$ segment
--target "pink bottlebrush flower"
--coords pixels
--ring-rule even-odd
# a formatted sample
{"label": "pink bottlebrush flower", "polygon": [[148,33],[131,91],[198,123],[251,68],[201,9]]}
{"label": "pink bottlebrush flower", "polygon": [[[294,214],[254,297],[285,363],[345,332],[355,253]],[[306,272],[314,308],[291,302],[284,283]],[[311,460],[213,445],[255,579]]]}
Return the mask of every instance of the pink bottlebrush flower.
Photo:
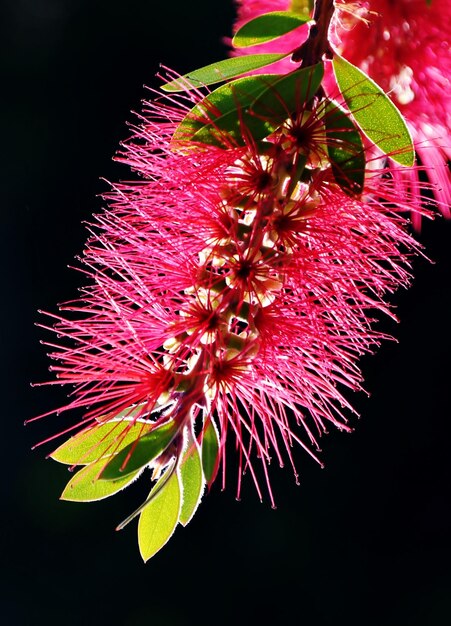
{"label": "pink bottlebrush flower", "polygon": [[[434,194],[445,217],[450,218],[451,190],[451,176],[448,166],[451,150],[450,130],[451,126],[451,59],[449,54],[450,38],[451,7],[447,0],[435,0],[428,6],[424,0],[400,0],[393,2],[386,0],[372,0],[365,3],[356,16],[348,13],[348,19],[337,19],[335,32],[337,45],[347,59],[360,67],[384,89],[403,113],[413,137],[417,154],[427,170],[428,179],[434,184]],[[413,216],[414,225],[419,228],[420,216]]]}
{"label": "pink bottlebrush flower", "polygon": [[[448,165],[451,154],[450,128],[451,60],[449,53],[451,6],[447,0],[434,0],[429,4],[424,0],[369,0],[365,2],[336,2],[336,10],[330,30],[330,34],[333,45],[345,58],[362,69],[381,86],[403,113],[414,140],[416,151],[427,172],[439,208],[445,217],[450,218],[451,188],[451,176]],[[268,11],[267,2],[239,0],[237,28],[244,22]],[[291,38],[277,40],[253,48],[252,52],[277,51],[291,51],[305,40],[304,34],[295,41],[291,32]],[[291,10],[291,3],[286,0],[274,0],[269,10]],[[417,189],[418,175],[417,171],[404,171],[404,176],[411,179]],[[419,229],[421,216],[417,213],[412,216],[414,226]],[[283,69],[288,72],[293,66],[285,59]],[[242,54],[246,50],[235,50],[232,54]],[[332,81],[329,81],[329,92],[333,93]]]}
{"label": "pink bottlebrush flower", "polygon": [[[266,469],[273,455],[281,465],[286,457],[295,469],[292,445],[295,441],[314,457],[317,441],[330,423],[349,431],[345,412],[352,409],[342,392],[362,388],[357,358],[376,347],[385,336],[372,327],[374,312],[389,312],[383,296],[409,281],[408,256],[415,247],[397,210],[410,208],[415,196],[387,170],[369,177],[362,197],[347,195],[336,182],[325,150],[328,140],[323,131],[324,111],[302,108],[261,145],[248,138],[242,146],[178,145],[170,142],[174,131],[188,109],[170,98],[169,104],[149,102],[118,159],[140,174],[138,182],[115,184],[106,198],[110,206],[96,218],[81,264],[90,282],[78,300],[62,306],[54,328],[59,340],[51,346],[58,382],[76,386],[65,409],[85,408],[85,429],[121,415],[147,418],[158,424],[172,418],[181,437],[189,425],[200,439],[212,420],[220,430],[220,455],[225,475],[226,441],[234,436],[239,450],[238,496],[243,469],[250,469],[261,497],[254,457],[260,459],[272,503],[274,502]],[[158,468],[182,450],[177,443],[160,457]],[[294,167],[302,153],[306,159],[303,174]],[[195,93],[180,100],[192,106],[199,100]]]}

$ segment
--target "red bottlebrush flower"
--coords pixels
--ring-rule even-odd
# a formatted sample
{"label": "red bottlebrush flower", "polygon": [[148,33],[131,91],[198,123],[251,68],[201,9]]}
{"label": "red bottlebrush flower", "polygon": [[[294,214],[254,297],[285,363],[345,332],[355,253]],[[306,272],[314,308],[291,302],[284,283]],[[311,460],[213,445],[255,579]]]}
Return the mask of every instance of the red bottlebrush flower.
{"label": "red bottlebrush flower", "polygon": [[[416,151],[427,172],[439,208],[445,217],[450,218],[451,188],[451,176],[448,165],[451,154],[450,82],[451,64],[449,52],[449,23],[451,19],[451,7],[447,0],[435,0],[431,3],[421,0],[369,0],[365,2],[336,2],[336,10],[330,30],[330,35],[335,48],[348,60],[359,67],[378,83],[397,105],[403,114],[414,139]],[[283,0],[274,0],[270,3],[244,0],[238,0],[237,28],[245,22],[267,11],[293,10],[293,3]],[[272,51],[292,51],[306,39],[304,33],[298,30],[278,40],[249,49],[235,50],[232,54]],[[402,174],[412,180],[419,194],[418,175],[417,171],[406,171]],[[420,228],[421,214],[413,213],[412,218],[414,226]],[[287,59],[278,66],[289,72],[293,66]],[[330,80],[331,94],[334,89]]]}
{"label": "red bottlebrush flower", "polygon": [[[451,115],[450,111],[451,99],[451,61],[449,53],[450,38],[451,5],[445,0],[435,0],[428,5],[424,0],[401,0],[397,2],[386,0],[372,0],[355,16],[348,14],[348,19],[337,20],[336,31],[337,44],[348,60],[360,67],[387,92],[404,115],[415,142],[417,154],[426,168],[429,179],[434,185],[434,192],[444,216],[450,218],[451,190],[451,175],[447,163],[451,155]],[[414,225],[419,227],[419,216],[414,216]]]}
{"label": "red bottlebrush flower", "polygon": [[[260,458],[265,476],[272,453],[282,465],[284,454],[294,466],[292,443],[297,442],[310,453],[329,423],[348,431],[345,409],[351,408],[342,391],[360,389],[361,377],[356,362],[361,355],[374,349],[385,336],[371,327],[374,311],[388,312],[383,296],[408,283],[407,255],[416,245],[403,228],[404,222],[393,207],[410,208],[411,193],[387,171],[369,179],[362,197],[348,195],[335,181],[330,163],[326,160],[325,135],[318,130],[324,118],[315,109],[301,110],[261,145],[246,139],[244,146],[224,148],[193,144],[188,151],[170,143],[174,130],[187,111],[181,105],[149,103],[118,159],[142,176],[137,182],[115,185],[106,198],[110,207],[97,217],[82,260],[84,270],[91,282],[78,301],[65,304],[54,328],[61,342],[52,345],[51,357],[60,363],[53,367],[59,382],[76,385],[66,409],[85,407],[87,430],[118,415],[160,424],[170,419],[180,437],[192,427],[201,441],[211,421],[220,428],[220,457],[225,468],[227,438],[235,436],[239,448],[238,496],[243,468],[249,468],[261,495],[253,457]],[[183,451],[176,434],[171,445],[154,464],[158,471]],[[294,167],[300,153],[299,132],[304,123],[310,128],[305,146],[305,166],[302,172]]]}

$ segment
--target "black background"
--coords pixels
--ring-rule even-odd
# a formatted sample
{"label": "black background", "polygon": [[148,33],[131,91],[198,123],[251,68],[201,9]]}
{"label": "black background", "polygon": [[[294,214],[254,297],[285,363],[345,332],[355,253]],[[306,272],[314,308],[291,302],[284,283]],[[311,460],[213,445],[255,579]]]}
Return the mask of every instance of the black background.
{"label": "black background", "polygon": [[425,224],[420,239],[434,265],[420,258],[414,264],[414,286],[392,298],[402,324],[386,322],[381,326],[398,337],[362,362],[370,398],[361,394],[352,399],[363,419],[353,419],[354,434],[331,433],[323,442],[324,471],[299,451],[297,455],[302,485],[296,488],[290,469],[271,468],[278,509],[259,503],[248,476],[240,503],[236,502],[233,475],[224,494],[216,485],[187,529],[179,528],[169,543],[147,566],[141,562],[136,542],[136,525],[116,534],[113,527],[143,499],[142,485],[102,503],[79,505],[57,500],[68,477],[66,468],[44,458],[52,447],[30,451],[30,446],[64,427],[64,417],[53,417],[23,428],[23,420],[65,402],[60,388],[30,389],[30,382],[48,379],[48,373],[37,309],[54,311],[57,302],[73,297],[83,278],[67,266],[82,249],[87,234],[81,223],[103,205],[97,196],[107,188],[100,176],[113,180],[128,177],[128,172],[110,160],[120,141],[129,135],[125,124],[146,94],[142,84],[152,85],[160,62],[183,72],[226,56],[221,37],[230,33],[233,16],[232,1],[154,2],[148,0],[2,0],[1,13],[2,236],[2,320],[1,324],[2,360],[2,571],[0,614],[5,625],[89,625],[268,624],[431,625],[451,624],[450,528],[449,496],[450,258],[451,225],[441,219]]}

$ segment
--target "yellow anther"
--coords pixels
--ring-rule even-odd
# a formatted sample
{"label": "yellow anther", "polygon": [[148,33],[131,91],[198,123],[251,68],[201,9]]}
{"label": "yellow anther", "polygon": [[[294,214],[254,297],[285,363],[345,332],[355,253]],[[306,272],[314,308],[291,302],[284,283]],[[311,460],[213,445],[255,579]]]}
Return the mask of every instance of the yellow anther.
{"label": "yellow anther", "polygon": [[163,347],[166,351],[170,353],[174,353],[179,347],[181,343],[178,337],[170,337],[163,343]]}

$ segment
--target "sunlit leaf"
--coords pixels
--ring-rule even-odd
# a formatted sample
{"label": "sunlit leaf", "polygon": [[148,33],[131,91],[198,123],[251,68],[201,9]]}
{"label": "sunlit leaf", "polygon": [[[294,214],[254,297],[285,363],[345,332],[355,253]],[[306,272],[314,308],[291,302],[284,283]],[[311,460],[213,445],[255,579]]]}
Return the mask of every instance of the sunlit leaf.
{"label": "sunlit leaf", "polygon": [[286,57],[286,53],[280,54],[262,54],[248,55],[230,58],[214,63],[188,73],[166,84],[161,87],[164,91],[171,92],[185,91],[196,87],[200,87],[213,84],[237,77],[250,71],[270,65]]}
{"label": "sunlit leaf", "polygon": [[414,164],[415,156],[413,142],[405,121],[398,109],[378,85],[359,69],[338,55],[334,55],[333,63],[334,71],[338,85],[349,109],[362,130],[383,152],[402,165],[410,166]]}
{"label": "sunlit leaf", "polygon": [[116,493],[130,484],[139,475],[140,470],[117,480],[111,481],[98,480],[100,472],[105,465],[105,459],[100,459],[77,472],[66,486],[60,499],[72,501],[94,501],[106,498]]}
{"label": "sunlit leaf", "polygon": [[208,485],[211,485],[214,480],[215,479],[219,464],[219,435],[215,424],[211,418],[204,426],[202,442],[202,464],[204,475]]}
{"label": "sunlit leaf", "polygon": [[177,426],[172,420],[152,429],[152,430],[138,440],[131,443],[123,449],[110,460],[101,474],[101,480],[115,480],[131,473],[147,465],[154,459],[159,456],[172,440],[177,430]]}
{"label": "sunlit leaf", "polygon": [[246,128],[255,140],[265,137],[271,132],[271,128],[267,121],[248,114],[248,109],[251,103],[272,84],[280,79],[280,75],[274,74],[246,77],[232,81],[216,89],[190,111],[175,131],[172,142],[183,141],[190,141],[223,146],[232,140],[241,145],[244,143],[242,128]]}
{"label": "sunlit leaf", "polygon": [[[131,442],[146,434],[152,426],[150,422],[139,420],[134,420],[129,418],[115,419],[102,424],[96,425],[72,437],[53,452],[50,457],[58,462],[70,465],[86,465],[106,456],[117,453]],[[127,415],[132,416],[129,410]]]}
{"label": "sunlit leaf", "polygon": [[307,15],[285,11],[265,13],[257,17],[244,24],[237,32],[233,38],[232,45],[238,48],[253,46],[268,42],[278,38],[312,19]]}
{"label": "sunlit leaf", "polygon": [[303,105],[311,99],[317,91],[323,78],[324,70],[322,63],[319,63],[313,66],[294,71],[281,77],[273,85],[269,86],[260,94],[255,99],[251,105],[250,109],[250,113],[260,118],[269,119],[273,131],[296,110],[301,110]]}
{"label": "sunlit leaf", "polygon": [[182,485],[183,497],[183,501],[179,520],[182,525],[186,526],[192,518],[200,503],[204,487],[204,479],[201,459],[198,447],[192,435],[188,435],[187,448],[182,459],[180,469],[180,476]]}
{"label": "sunlit leaf", "polygon": [[283,76],[276,74],[253,76],[235,80],[220,87],[214,91],[200,103],[194,107],[181,123],[173,136],[173,141],[191,141],[222,146],[228,145],[232,142],[242,146],[245,142],[245,133],[251,135],[254,141],[265,138],[279,126],[292,112],[300,107],[316,93],[323,76],[323,67],[321,63],[314,66],[299,70]]}
{"label": "sunlit leaf", "polygon": [[290,7],[289,5],[289,10],[292,12],[304,14],[309,14],[313,9],[314,4],[314,0],[291,0]]}
{"label": "sunlit leaf", "polygon": [[[181,502],[181,493],[178,475],[175,471],[154,498],[145,506],[139,518],[138,531],[138,540],[140,552],[144,561],[148,560],[165,545],[175,530],[179,517]],[[158,489],[160,481],[165,480],[165,475],[156,484],[152,491]]]}
{"label": "sunlit leaf", "polygon": [[330,102],[326,105],[324,119],[326,130],[328,154],[331,162],[333,175],[339,185],[346,191],[356,194],[363,192],[365,172],[365,159],[362,140],[359,132],[347,113],[334,102]]}

